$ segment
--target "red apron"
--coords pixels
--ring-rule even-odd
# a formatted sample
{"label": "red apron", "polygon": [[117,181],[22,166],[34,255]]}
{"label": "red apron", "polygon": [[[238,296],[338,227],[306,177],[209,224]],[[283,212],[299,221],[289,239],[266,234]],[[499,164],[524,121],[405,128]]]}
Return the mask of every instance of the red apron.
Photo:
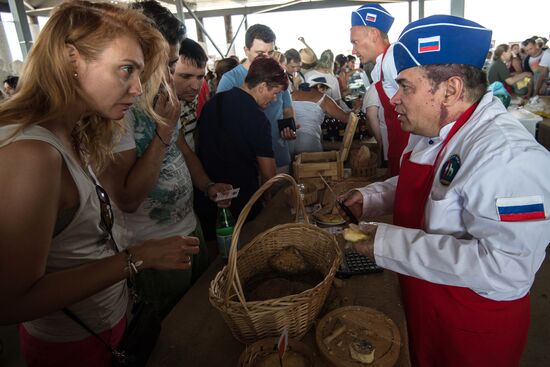
{"label": "red apron", "polygon": [[[526,342],[530,316],[530,304],[529,295],[515,301],[495,301],[483,297],[468,288],[436,284],[410,276],[400,275],[400,282],[407,321],[410,355],[412,366],[431,367],[493,367],[518,366]],[[405,227],[424,229],[425,204],[432,186],[439,157],[444,148],[456,132],[467,122],[478,104],[475,104],[466,111],[454,125],[445,140],[433,165],[418,164],[410,161],[410,152],[403,156],[395,197],[394,212],[394,224]]]}
{"label": "red apron", "polygon": [[386,94],[383,88],[382,82],[384,78],[382,68],[382,63],[386,54],[387,48],[385,49],[381,62],[380,69],[380,80],[374,84],[383,108],[385,122],[387,127],[388,139],[388,162],[391,177],[399,174],[401,156],[408,143],[409,133],[402,130],[398,119],[398,115],[395,110],[395,106],[390,103],[390,99]]}

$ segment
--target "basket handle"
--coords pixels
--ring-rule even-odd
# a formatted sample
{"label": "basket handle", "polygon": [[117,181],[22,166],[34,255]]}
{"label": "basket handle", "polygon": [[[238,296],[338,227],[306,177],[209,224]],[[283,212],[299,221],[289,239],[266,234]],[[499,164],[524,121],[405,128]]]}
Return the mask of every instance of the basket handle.
{"label": "basket handle", "polygon": [[278,174],[267,181],[254,193],[242,210],[238,218],[234,231],[230,247],[228,262],[228,276],[227,280],[231,285],[226,286],[224,300],[228,302],[231,287],[235,290],[237,297],[246,308],[243,288],[238,275],[237,266],[237,246],[241,230],[248,215],[253,206],[260,197],[275,183],[281,181],[289,181],[293,190],[293,194],[296,204],[296,212],[295,221],[297,222],[301,214],[304,219],[306,224],[310,224],[303,203],[300,197],[296,181],[289,174]]}

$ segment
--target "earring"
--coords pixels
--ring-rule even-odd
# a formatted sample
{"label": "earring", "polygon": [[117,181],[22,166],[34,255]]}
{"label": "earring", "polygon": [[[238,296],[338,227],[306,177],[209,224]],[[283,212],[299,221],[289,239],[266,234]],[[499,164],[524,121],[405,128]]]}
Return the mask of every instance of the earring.
{"label": "earring", "polygon": [[73,74],[74,78],[78,78],[78,73],[74,72],[76,73]]}

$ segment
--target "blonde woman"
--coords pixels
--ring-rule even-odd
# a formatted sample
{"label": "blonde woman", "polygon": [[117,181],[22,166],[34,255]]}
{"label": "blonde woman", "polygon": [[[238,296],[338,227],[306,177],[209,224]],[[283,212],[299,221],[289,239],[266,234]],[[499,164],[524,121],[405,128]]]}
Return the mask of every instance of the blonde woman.
{"label": "blonde woman", "polygon": [[0,324],[20,323],[21,349],[28,366],[110,366],[111,354],[103,344],[62,312],[66,307],[115,349],[119,343],[126,325],[125,313],[128,300],[125,279],[141,269],[190,269],[190,256],[198,252],[197,239],[176,237],[147,241],[125,252],[118,253],[112,231],[113,218],[109,200],[89,166],[102,167],[111,154],[111,144],[119,126],[117,122],[140,96],[149,106],[162,80],[168,45],[149,20],[139,12],[110,5],[77,1],[63,4],[54,12],[40,34],[26,61],[17,94],[0,105],[0,186],[2,190],[2,203],[0,211]]}

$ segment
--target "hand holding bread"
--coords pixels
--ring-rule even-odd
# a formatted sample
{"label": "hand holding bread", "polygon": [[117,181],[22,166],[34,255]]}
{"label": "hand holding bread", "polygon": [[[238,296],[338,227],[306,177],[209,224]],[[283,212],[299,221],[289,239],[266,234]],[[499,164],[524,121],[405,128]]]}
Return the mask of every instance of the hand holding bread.
{"label": "hand holding bread", "polygon": [[376,223],[360,222],[359,225],[350,224],[348,228],[344,229],[343,236],[345,240],[351,242],[354,249],[359,253],[368,256],[374,260],[374,241],[376,233],[377,227]]}

